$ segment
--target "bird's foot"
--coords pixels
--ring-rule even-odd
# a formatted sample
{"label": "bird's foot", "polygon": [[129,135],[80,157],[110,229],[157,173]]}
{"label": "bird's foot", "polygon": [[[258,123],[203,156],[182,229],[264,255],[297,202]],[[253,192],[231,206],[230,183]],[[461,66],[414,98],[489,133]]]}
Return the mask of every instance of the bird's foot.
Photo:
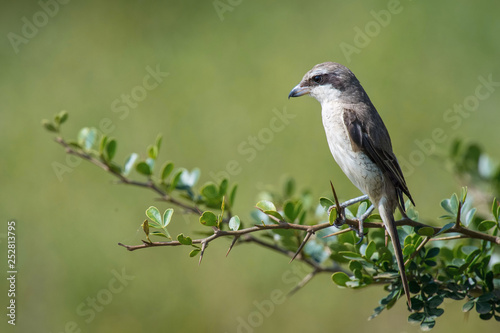
{"label": "bird's foot", "polygon": [[374,207],[372,204],[365,212],[364,214],[360,216],[357,220],[358,220],[359,225],[358,229],[351,227],[356,233],[359,238],[359,240],[356,244],[356,245],[362,242],[364,238],[365,235],[364,230],[364,220],[369,217],[369,216],[374,209]]}

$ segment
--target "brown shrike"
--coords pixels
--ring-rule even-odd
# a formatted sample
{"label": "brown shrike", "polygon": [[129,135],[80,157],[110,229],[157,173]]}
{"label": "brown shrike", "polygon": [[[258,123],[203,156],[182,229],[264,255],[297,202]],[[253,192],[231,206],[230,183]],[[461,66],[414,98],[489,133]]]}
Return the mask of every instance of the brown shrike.
{"label": "brown shrike", "polygon": [[330,150],[336,162],[351,181],[359,190],[368,196],[374,207],[378,208],[380,215],[393,244],[395,254],[408,304],[411,309],[410,294],[404,266],[402,251],[393,215],[395,208],[399,206],[400,210],[404,213],[404,194],[413,202],[398,162],[393,152],[389,134],[380,116],[360,83],[352,72],[340,63],[326,62],[315,66],[305,74],[301,82],[290,92],[289,97],[297,97],[308,94],[320,102],[322,109],[322,120]]}

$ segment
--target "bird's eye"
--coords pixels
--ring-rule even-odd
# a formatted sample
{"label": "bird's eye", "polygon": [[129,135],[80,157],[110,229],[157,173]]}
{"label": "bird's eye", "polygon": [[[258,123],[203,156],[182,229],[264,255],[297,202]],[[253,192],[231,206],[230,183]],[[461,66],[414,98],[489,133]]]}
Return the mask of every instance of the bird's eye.
{"label": "bird's eye", "polygon": [[322,79],[322,76],[321,75],[317,75],[312,78],[315,83],[321,83]]}

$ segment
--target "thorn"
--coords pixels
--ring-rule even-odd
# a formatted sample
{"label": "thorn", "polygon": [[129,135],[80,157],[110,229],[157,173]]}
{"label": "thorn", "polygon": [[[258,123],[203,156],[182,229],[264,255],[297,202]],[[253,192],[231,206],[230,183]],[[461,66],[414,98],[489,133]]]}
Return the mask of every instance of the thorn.
{"label": "thorn", "polygon": [[305,245],[306,243],[314,232],[312,231],[308,231],[304,239],[296,252],[292,258],[289,263],[291,263],[298,255],[301,251]]}
{"label": "thorn", "polygon": [[309,282],[319,271],[320,270],[316,269],[310,273],[303,278],[292,290],[290,290],[286,296],[288,298],[292,296]]}
{"label": "thorn", "polygon": [[339,234],[345,233],[351,231],[351,229],[347,228],[348,229],[341,230],[328,235],[321,237],[324,238],[325,238],[338,235]]}
{"label": "thorn", "polygon": [[239,237],[240,236],[235,236],[226,254],[226,258],[230,252],[237,241]]}
{"label": "thorn", "polygon": [[207,244],[208,243],[204,242],[203,241],[201,250],[200,255],[199,264],[200,266],[204,253],[205,249],[206,249]]}

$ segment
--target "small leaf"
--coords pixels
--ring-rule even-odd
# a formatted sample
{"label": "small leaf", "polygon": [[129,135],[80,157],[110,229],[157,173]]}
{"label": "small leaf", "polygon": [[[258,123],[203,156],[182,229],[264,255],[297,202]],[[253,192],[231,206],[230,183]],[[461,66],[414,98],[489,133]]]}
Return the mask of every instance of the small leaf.
{"label": "small leaf", "polygon": [[456,224],[453,222],[451,222],[447,224],[440,229],[434,236],[436,236],[443,233],[454,226]]}
{"label": "small leaf", "polygon": [[99,145],[99,152],[102,156],[103,155],[106,148],[106,146],[108,138],[107,136],[103,134],[101,137]]}
{"label": "small leaf", "polygon": [[148,155],[151,159],[155,160],[157,158],[158,154],[158,147],[154,145],[150,145],[148,148]]}
{"label": "small leaf", "polygon": [[43,121],[42,119],[42,124],[46,130],[57,133],[58,131],[58,130],[55,125],[50,122],[49,120],[45,119]]}
{"label": "small leaf", "polygon": [[149,238],[149,227],[148,220],[145,220],[142,225],[143,230],[146,235],[147,240],[150,242],[152,241]]}
{"label": "small leaf", "polygon": [[440,250],[439,248],[435,247],[430,249],[429,249],[426,254],[425,259],[428,259],[436,257],[439,254]]}
{"label": "small leaf", "polygon": [[232,216],[229,222],[229,228],[234,231],[237,231],[239,229],[240,225],[240,218],[236,215],[234,216]]}
{"label": "small leaf", "polygon": [[134,153],[132,153],[126,160],[125,162],[123,174],[126,176],[129,174],[132,169],[133,166],[138,157],[138,154]]}
{"label": "small leaf", "polygon": [[162,135],[160,134],[159,133],[156,139],[155,146],[157,147],[157,151],[158,153],[161,147],[162,139]]}
{"label": "small leaf", "polygon": [[418,229],[417,233],[420,235],[430,237],[434,235],[434,229],[431,227],[425,227]]}
{"label": "small leaf", "polygon": [[201,224],[208,226],[216,226],[217,224],[217,216],[213,213],[209,211],[205,211],[199,219]]}
{"label": "small leaf", "polygon": [[290,177],[285,181],[284,188],[284,197],[286,198],[290,198],[293,194],[295,191],[295,181],[294,179]]}
{"label": "small leaf", "polygon": [[497,226],[497,222],[489,220],[484,220],[486,221],[482,221],[478,226],[478,230],[481,231],[486,231],[496,226]]}
{"label": "small leaf", "polygon": [[86,127],[81,129],[78,135],[77,140],[79,144],[83,149],[87,151],[91,149],[93,146],[95,142],[97,135],[97,130],[94,128],[90,128]]}
{"label": "small leaf", "polygon": [[332,275],[332,279],[334,283],[340,286],[344,286],[345,287],[347,282],[350,281],[350,277],[346,274],[343,272],[337,272]]}
{"label": "small leaf", "polygon": [[494,216],[496,221],[500,220],[499,219],[500,209],[500,205],[498,200],[496,199],[498,198],[494,198],[493,201],[491,210],[493,215]]}
{"label": "small leaf", "polygon": [[227,179],[223,179],[220,184],[219,187],[219,197],[221,197],[225,195],[227,191],[228,184],[228,180]]}
{"label": "small leaf", "polygon": [[234,203],[237,191],[237,186],[238,188],[237,184],[235,184],[232,189],[230,195],[229,200],[230,198],[230,207],[233,207],[234,205]]}
{"label": "small leaf", "polygon": [[112,139],[107,142],[105,152],[106,150],[106,159],[108,162],[112,160],[114,157],[116,152],[117,144],[116,140],[114,139]]}
{"label": "small leaf", "polygon": [[264,200],[263,201],[259,201],[256,205],[256,207],[263,211],[276,211],[276,207],[275,206],[272,202]]}
{"label": "small leaf", "polygon": [[138,173],[148,176],[150,176],[152,173],[150,167],[146,162],[142,161],[136,165],[136,169]]}
{"label": "small leaf", "polygon": [[371,260],[372,255],[375,253],[376,249],[376,245],[374,241],[370,241],[365,251],[365,257],[369,260]]}
{"label": "small leaf", "polygon": [[337,217],[337,213],[336,209],[332,209],[329,214],[329,221],[330,225],[333,225],[335,222]]}
{"label": "small leaf", "polygon": [[202,249],[196,248],[194,249],[190,252],[189,256],[192,257],[196,256],[201,250]]}
{"label": "small leaf", "polygon": [[155,231],[151,232],[151,235],[167,238],[171,239],[171,238],[166,229],[163,229],[166,234],[165,234],[161,231]]}
{"label": "small leaf", "polygon": [[220,198],[218,189],[216,185],[212,182],[209,182],[205,184],[200,191],[200,192],[204,197],[210,201],[214,200],[218,200]]}
{"label": "small leaf", "polygon": [[318,200],[320,201],[320,205],[326,209],[327,209],[333,205],[334,205],[333,201],[328,198],[324,197],[322,197]]}
{"label": "small leaf", "polygon": [[284,221],[284,219],[282,215],[276,211],[271,210],[267,210],[263,212],[266,214],[272,216],[280,220],[280,221]]}
{"label": "small leaf", "polygon": [[465,226],[469,226],[469,225],[472,221],[474,217],[476,210],[476,208],[471,208],[473,209],[469,210],[465,216],[465,218],[464,219],[462,215],[461,217],[462,223],[464,223]]}
{"label": "small leaf", "polygon": [[162,180],[165,180],[170,174],[173,171],[174,165],[172,162],[167,162],[167,164],[166,162],[162,168],[161,177]]}
{"label": "small leaf", "polygon": [[162,226],[162,220],[161,215],[159,211],[156,207],[152,206],[150,206],[146,211],[146,215],[153,223],[153,227],[157,228],[161,228]]}
{"label": "small leaf", "polygon": [[184,236],[182,233],[177,236],[177,240],[183,245],[192,245],[192,239],[188,236]]}
{"label": "small leaf", "polygon": [[491,311],[492,309],[492,305],[488,302],[476,302],[476,311],[480,314],[485,314]]}
{"label": "small leaf", "polygon": [[59,112],[55,117],[55,122],[59,125],[63,124],[68,118],[68,112],[63,110],[64,111]]}
{"label": "small leaf", "polygon": [[424,318],[425,318],[425,315],[426,314],[417,312],[418,313],[411,313],[413,314],[409,315],[408,320],[409,323],[421,323]]}
{"label": "small leaf", "polygon": [[473,301],[468,301],[468,302],[463,305],[465,306],[462,306],[462,311],[464,312],[468,312],[474,308],[474,307],[475,302]]}
{"label": "small leaf", "polygon": [[167,227],[171,221],[171,220],[174,210],[173,208],[168,208],[170,209],[166,209],[163,215],[163,228]]}

